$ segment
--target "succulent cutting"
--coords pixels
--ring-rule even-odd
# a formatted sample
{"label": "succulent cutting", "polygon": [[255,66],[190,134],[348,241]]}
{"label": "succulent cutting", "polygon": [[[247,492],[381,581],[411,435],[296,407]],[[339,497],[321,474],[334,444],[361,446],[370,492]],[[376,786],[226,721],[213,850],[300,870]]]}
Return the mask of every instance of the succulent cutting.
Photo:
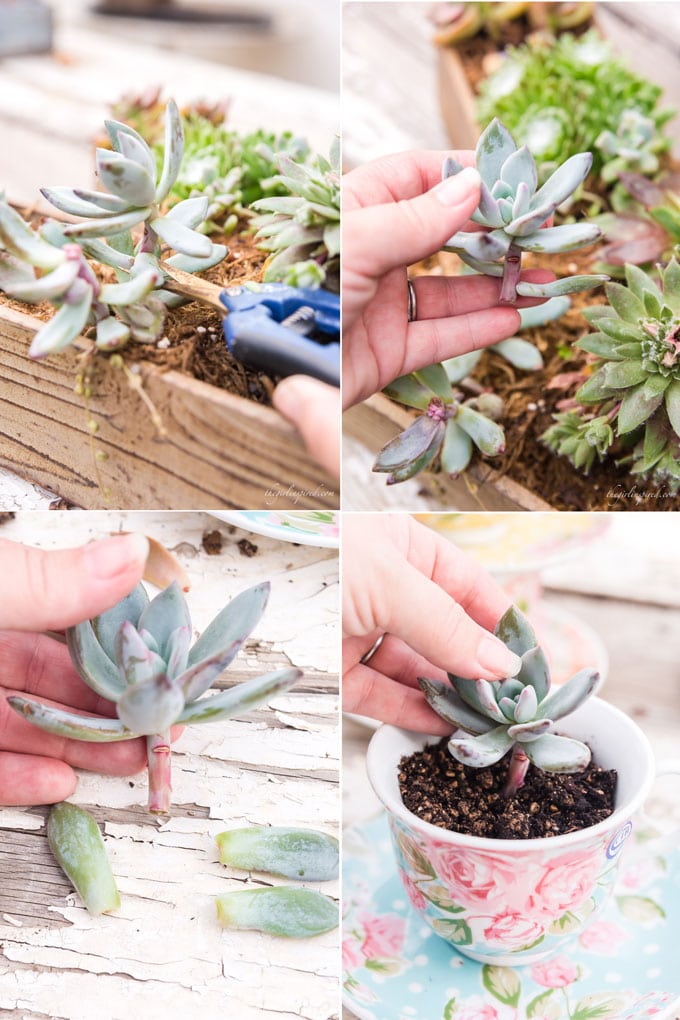
{"label": "succulent cutting", "polygon": [[[96,346],[106,351],[122,346],[131,338],[143,342],[155,340],[161,333],[166,308],[183,300],[162,287],[167,278],[160,263],[166,245],[177,253],[167,258],[167,265],[190,273],[204,271],[223,260],[228,251],[197,230],[208,214],[208,197],[189,198],[164,212],[164,204],[179,172],[183,155],[183,129],[177,106],[171,99],[166,106],[164,155],[160,171],[150,147],[134,129],[117,121],[105,122],[112,149],[96,149],[96,172],[106,191],[59,187],[42,188],[42,195],[63,213],[82,218],[82,222],[65,224],[50,220],[36,232],[6,203],[0,201],[0,289],[11,296],[30,303],[51,302],[58,310],[56,316],[37,332],[29,351],[36,358],[63,351],[87,326],[96,326]],[[118,283],[102,283],[94,270],[97,263],[114,269]]]}
{"label": "succulent cutting", "polygon": [[68,802],[62,802],[51,807],[47,825],[48,843],[57,862],[73,885],[89,913],[95,916],[118,909],[121,901],[100,829],[92,815],[81,807]]}
{"label": "succulent cutting", "polygon": [[628,265],[625,270],[627,285],[612,282],[606,286],[607,304],[586,309],[582,314],[597,331],[588,334],[576,343],[579,348],[593,357],[589,376],[576,393],[570,419],[559,418],[542,438],[551,448],[568,457],[575,466],[587,471],[595,458],[586,455],[583,444],[587,442],[601,459],[618,444],[617,450],[633,475],[642,475],[658,483],[666,483],[674,493],[680,488],[680,265],[673,257],[660,274],[659,284],[637,266]]}
{"label": "succulent cutting", "polygon": [[448,744],[449,752],[458,761],[475,769],[493,765],[507,754],[511,755],[505,793],[509,798],[522,786],[530,763],[544,771],[560,773],[578,772],[588,766],[591,757],[589,748],[580,741],[553,733],[554,722],[575,710],[593,694],[600,676],[593,668],[583,669],[558,688],[551,690],[551,677],[547,659],[528,620],[513,606],[502,616],[493,633],[523,661],[519,673],[498,683],[467,679],[448,673],[450,684],[419,677],[419,684],[429,704],[443,719],[470,735],[462,737],[455,731]]}
{"label": "succulent cutting", "polygon": [[595,146],[605,131],[618,134],[623,116],[629,117],[633,111],[652,122],[654,151],[664,151],[663,128],[674,112],[658,106],[662,90],[656,85],[632,73],[614,53],[612,46],[593,29],[578,37],[565,32],[556,39],[545,37],[534,38],[519,47],[509,47],[498,70],[481,82],[477,110],[478,119],[483,123],[494,117],[500,118],[520,143],[526,143],[536,159],[541,183],[566,158],[586,150],[593,151],[592,173],[597,178],[610,157]]}
{"label": "succulent cutting", "polygon": [[[476,148],[476,165],[481,177],[481,194],[479,207],[473,215],[472,220],[489,230],[483,231],[458,231],[444,246],[444,250],[454,252],[468,265],[485,275],[503,277],[499,303],[514,303],[517,297],[551,297],[586,290],[599,285],[609,277],[599,275],[587,275],[563,278],[546,284],[537,284],[519,280],[524,252],[563,253],[594,243],[602,234],[593,223],[576,223],[544,227],[557,208],[576,190],[589,172],[592,160],[590,152],[577,153],[556,169],[540,189],[535,161],[527,145],[518,148],[506,127],[495,118],[483,131]],[[462,171],[464,166],[451,156],[444,161],[442,175],[445,179]]]}
{"label": "succulent cutting", "polygon": [[111,610],[67,630],[67,643],[75,668],[85,683],[101,697],[115,704],[116,717],[99,717],[70,712],[19,695],[7,699],[12,708],[31,723],[48,732],[72,739],[96,742],[128,740],[142,735],[147,738],[149,777],[149,811],[157,813],[169,811],[171,790],[170,733],[171,726],[217,721],[240,715],[291,687],[302,675],[298,669],[286,668],[260,676],[208,697],[203,697],[240,650],[265,609],[271,587],[267,582],[240,593],[216,616],[193,646],[191,622],[187,605],[179,586],[174,582],[151,601],[141,583]]}
{"label": "succulent cutting", "polygon": [[503,402],[495,395],[489,392],[465,399],[462,393],[453,389],[443,365],[437,364],[395,380],[385,388],[384,392],[393,399],[407,406],[426,411],[405,430],[382,448],[373,466],[373,472],[388,473],[387,484],[394,484],[409,479],[434,462],[439,454],[442,470],[454,476],[465,470],[469,463],[475,446],[487,456],[495,456],[503,452],[506,443],[503,430],[496,420],[503,412]]}
{"label": "succulent cutting", "polygon": [[306,287],[323,287],[337,293],[340,285],[340,138],[335,138],[328,160],[319,155],[314,160],[304,164],[297,163],[286,154],[276,158],[279,173],[273,180],[287,192],[284,197],[267,197],[253,203],[251,208],[259,214],[254,224],[259,247],[270,253],[264,271],[264,281],[281,281],[293,286]]}

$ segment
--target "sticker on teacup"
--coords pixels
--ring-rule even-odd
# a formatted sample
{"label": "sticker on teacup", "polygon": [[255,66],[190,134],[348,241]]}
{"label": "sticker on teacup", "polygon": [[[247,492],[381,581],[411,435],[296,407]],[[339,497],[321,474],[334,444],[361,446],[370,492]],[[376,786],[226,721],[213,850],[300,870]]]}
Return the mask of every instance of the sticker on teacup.
{"label": "sticker on teacup", "polygon": [[606,855],[608,859],[613,859],[618,855],[627,839],[632,832],[633,826],[632,821],[627,821],[614,835],[609,844],[606,851]]}

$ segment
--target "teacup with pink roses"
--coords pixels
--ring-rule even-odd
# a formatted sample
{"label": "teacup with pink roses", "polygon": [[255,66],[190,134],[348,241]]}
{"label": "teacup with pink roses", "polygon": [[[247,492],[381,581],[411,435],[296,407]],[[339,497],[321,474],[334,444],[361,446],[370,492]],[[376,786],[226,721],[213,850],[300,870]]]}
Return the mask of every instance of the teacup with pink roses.
{"label": "teacup with pink roses", "polygon": [[[562,687],[551,690],[548,664],[528,621],[513,607],[501,620],[495,632],[522,660],[518,676],[495,684],[450,676],[451,686],[424,679],[420,684],[431,705],[456,728],[447,746],[454,759],[468,767],[481,770],[509,758],[502,791],[507,798],[515,797],[531,767],[560,774],[581,771],[593,760],[601,770],[616,770],[616,786],[611,813],[596,823],[560,834],[529,838],[499,838],[454,831],[420,817],[405,806],[398,779],[405,759],[422,753],[434,738],[383,725],[372,738],[368,754],[368,772],[373,788],[387,809],[399,874],[412,906],[440,936],[465,955],[482,962],[512,967],[532,963],[558,952],[590,923],[606,902],[637,813],[648,794],[656,772],[651,747],[639,727],[620,710],[592,695],[598,680],[594,670],[583,670]],[[559,719],[559,734],[551,732],[554,719]]]}

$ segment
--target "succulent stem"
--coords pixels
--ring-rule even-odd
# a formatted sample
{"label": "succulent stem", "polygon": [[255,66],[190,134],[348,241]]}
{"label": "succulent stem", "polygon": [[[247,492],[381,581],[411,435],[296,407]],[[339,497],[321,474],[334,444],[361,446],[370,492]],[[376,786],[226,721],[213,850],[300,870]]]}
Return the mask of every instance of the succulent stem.
{"label": "succulent stem", "polygon": [[149,797],[148,808],[151,813],[162,814],[169,813],[171,801],[171,764],[170,735],[168,731],[162,734],[155,734],[147,736],[148,780]]}
{"label": "succulent stem", "polygon": [[505,797],[510,798],[520,789],[523,784],[529,764],[529,759],[524,751],[519,744],[515,744],[511,757],[508,773],[508,778],[503,792]]}
{"label": "succulent stem", "polygon": [[504,262],[502,284],[499,300],[499,304],[514,304],[517,298],[516,286],[519,280],[521,271],[522,253],[521,249],[512,243],[508,249]]}

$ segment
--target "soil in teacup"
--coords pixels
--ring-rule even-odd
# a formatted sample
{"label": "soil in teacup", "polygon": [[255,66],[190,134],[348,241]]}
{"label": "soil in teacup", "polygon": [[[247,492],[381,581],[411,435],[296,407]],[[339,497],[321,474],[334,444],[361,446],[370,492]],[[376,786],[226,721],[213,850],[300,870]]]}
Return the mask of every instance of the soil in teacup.
{"label": "soil in teacup", "polygon": [[515,795],[509,798],[503,795],[508,769],[508,757],[490,767],[477,769],[466,766],[453,759],[447,749],[448,737],[404,758],[400,761],[399,784],[404,806],[419,818],[441,828],[468,835],[501,839],[524,839],[556,836],[591,827],[613,814],[617,774],[615,770],[604,770],[592,762],[584,771],[576,774],[549,774],[530,765],[523,785]]}

